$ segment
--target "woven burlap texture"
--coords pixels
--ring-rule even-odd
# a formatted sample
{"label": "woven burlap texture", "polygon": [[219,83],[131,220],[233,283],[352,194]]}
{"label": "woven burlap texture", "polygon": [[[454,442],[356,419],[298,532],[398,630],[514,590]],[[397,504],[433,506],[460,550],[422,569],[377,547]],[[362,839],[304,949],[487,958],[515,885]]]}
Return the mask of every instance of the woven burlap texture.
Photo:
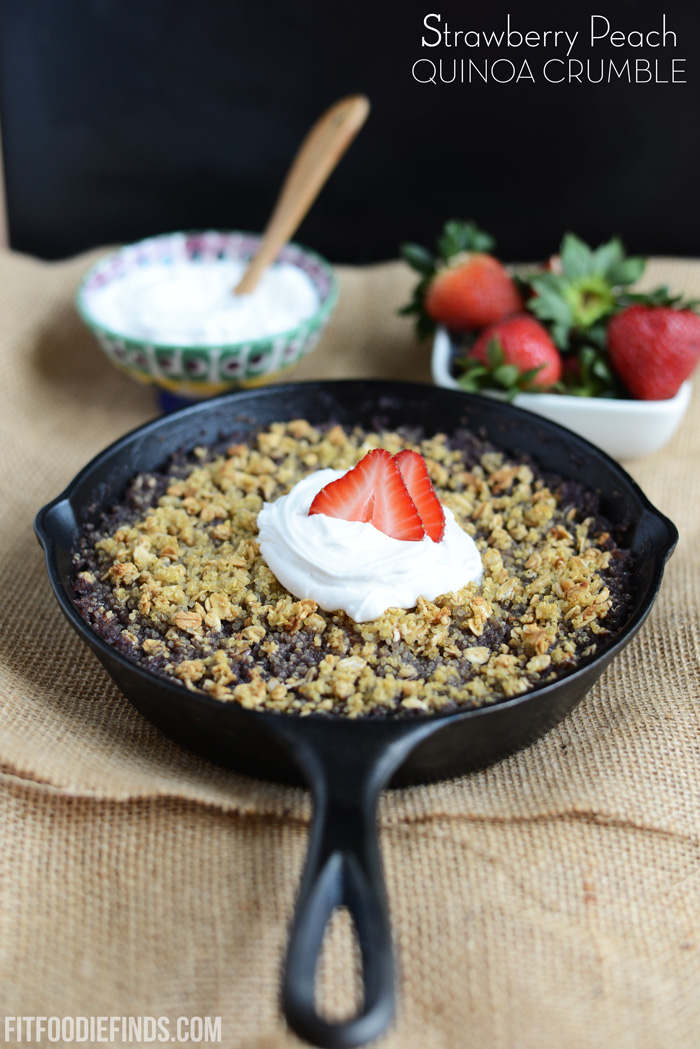
{"label": "woven burlap texture", "polygon": [[[300,1043],[286,1030],[277,1004],[280,966],[307,839],[310,807],[306,792],[256,781],[209,764],[172,745],[135,712],[62,618],[48,585],[42,555],[31,528],[34,513],[107,443],[156,414],[154,393],[114,371],[76,315],[72,298],[81,274],[98,253],[52,265],[10,253],[0,256],[0,357],[2,364],[0,723],[0,1012],[12,1016],[221,1016],[223,1044],[238,1049],[280,1049]],[[698,729],[700,610],[699,503],[700,381],[681,430],[663,451],[628,466],[653,502],[677,523],[681,537],[650,620],[576,711],[538,744],[479,774],[426,787],[387,793],[380,803],[381,842],[400,971],[398,1017],[383,1043],[389,1049],[594,1049],[682,1049],[700,1044],[700,736]],[[341,302],[321,343],[289,379],[361,376],[429,380],[428,347],[416,344],[409,321],[395,316],[413,282],[404,265],[394,262],[362,269],[340,268]],[[326,951],[323,987],[329,1009],[342,1010],[348,1002],[348,935],[342,924]],[[656,259],[648,266],[647,281],[700,295],[700,262]]]}

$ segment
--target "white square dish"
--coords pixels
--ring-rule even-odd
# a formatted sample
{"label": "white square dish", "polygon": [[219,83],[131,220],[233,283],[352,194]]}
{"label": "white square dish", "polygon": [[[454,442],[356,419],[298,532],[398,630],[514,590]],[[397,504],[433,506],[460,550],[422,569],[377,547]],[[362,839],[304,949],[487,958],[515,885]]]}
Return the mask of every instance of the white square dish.
{"label": "white square dish", "polygon": [[[566,427],[595,444],[617,460],[640,458],[653,453],[665,445],[677,430],[688,406],[691,394],[691,382],[687,379],[673,398],[661,401],[647,401],[573,396],[553,393],[517,393],[513,400],[514,404]],[[438,327],[434,340],[431,363],[432,378],[436,385],[451,389],[460,389],[452,370],[452,362],[456,354],[456,344],[445,327]],[[482,391],[483,395],[502,400],[507,396],[496,391]]]}

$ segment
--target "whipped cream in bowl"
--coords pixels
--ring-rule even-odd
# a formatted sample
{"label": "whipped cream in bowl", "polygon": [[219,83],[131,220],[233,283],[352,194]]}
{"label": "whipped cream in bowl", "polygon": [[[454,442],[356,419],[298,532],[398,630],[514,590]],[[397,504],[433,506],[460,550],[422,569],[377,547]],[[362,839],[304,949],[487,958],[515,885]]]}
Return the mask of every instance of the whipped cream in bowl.
{"label": "whipped cream in bowl", "polygon": [[127,270],[122,277],[95,289],[91,301],[92,314],[96,322],[131,339],[139,339],[177,346],[203,346],[234,343],[263,338],[293,329],[316,312],[319,305],[319,295],[309,276],[302,270],[287,261],[268,267],[252,294],[236,295],[233,290],[248,267],[244,259],[224,258],[196,262],[180,259],[159,265],[140,266]]}
{"label": "whipped cream in bowl", "polygon": [[313,599],[325,611],[345,611],[355,622],[366,622],[377,618],[390,608],[412,609],[420,596],[429,601],[444,593],[457,590],[471,582],[480,583],[482,575],[481,557],[474,541],[460,526],[449,509],[445,507],[445,534],[437,543],[426,536],[420,541],[397,540],[382,532],[370,523],[345,520],[319,513],[309,516],[309,509],[315,495],[327,484],[342,477],[345,472],[325,469],[311,474],[297,483],[288,494],[271,503],[265,503],[258,516],[259,541],[261,552],[270,569],[285,588],[296,597]]}
{"label": "whipped cream in bowl", "polygon": [[338,291],[333,267],[318,254],[295,243],[287,243],[252,293],[238,296],[233,291],[260,243],[260,236],[241,231],[213,231],[168,233],[128,245],[100,259],[84,276],[76,297],[77,310],[112,363],[133,378],[189,399],[207,398],[235,388],[264,383],[297,362],[314,348],[337,301]]}

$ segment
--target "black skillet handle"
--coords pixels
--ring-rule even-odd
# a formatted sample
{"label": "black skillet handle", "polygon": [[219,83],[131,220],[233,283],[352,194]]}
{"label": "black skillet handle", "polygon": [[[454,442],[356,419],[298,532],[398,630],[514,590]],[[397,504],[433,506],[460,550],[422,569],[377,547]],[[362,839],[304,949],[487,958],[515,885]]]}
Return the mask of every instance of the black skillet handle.
{"label": "black skillet handle", "polygon": [[[295,747],[295,756],[309,779],[314,801],[314,814],[308,854],[291,931],[283,978],[282,1005],[289,1026],[303,1039],[324,1049],[347,1049],[376,1039],[391,1022],[395,1009],[395,973],[390,924],[376,826],[376,809],[379,792],[416,741],[412,732],[382,743],[379,738],[368,746],[366,734],[359,747],[354,744],[352,724],[324,726],[315,743],[315,726],[300,719],[306,735],[301,748]],[[363,1003],[360,1012],[346,1022],[332,1023],[318,1014],[314,999],[315,974],[324,936],[331,915],[337,907],[347,907],[354,922],[362,958]],[[328,731],[331,727],[346,731],[347,739],[338,734],[330,746]]]}
{"label": "black skillet handle", "polygon": [[[379,1036],[393,1018],[395,1003],[393,950],[376,831],[374,827],[376,796],[367,791],[353,803],[348,799],[341,803],[324,791],[315,791],[316,807],[308,856],[300,890],[286,958],[283,986],[283,1008],[290,1028],[312,1044],[333,1049],[360,1045]],[[339,907],[346,907],[353,919],[361,951],[364,1000],[361,1013],[346,1022],[330,1024],[317,1013],[314,1000],[315,974],[324,935],[333,911]]]}

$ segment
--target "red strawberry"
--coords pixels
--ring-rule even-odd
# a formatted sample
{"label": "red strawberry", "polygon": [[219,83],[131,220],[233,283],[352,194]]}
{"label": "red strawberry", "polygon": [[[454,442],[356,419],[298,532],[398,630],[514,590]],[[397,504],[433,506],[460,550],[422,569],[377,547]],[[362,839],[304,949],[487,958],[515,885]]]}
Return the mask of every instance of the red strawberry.
{"label": "red strawberry", "polygon": [[674,396],[682,384],[690,375],[700,358],[700,316],[690,309],[676,309],[664,306],[633,305],[612,318],[607,327],[608,350],[611,364],[633,397],[642,400],[663,400]]}
{"label": "red strawberry", "polygon": [[415,541],[421,541],[425,535],[420,516],[403,480],[398,466],[391,454],[385,449],[373,449],[365,455],[359,463],[342,477],[326,485],[315,497],[309,510],[310,515],[320,513],[345,520],[369,522],[382,532],[396,539]]}
{"label": "red strawberry", "polygon": [[521,388],[547,389],[559,381],[562,374],[562,360],[558,350],[548,332],[539,322],[529,315],[519,315],[492,325],[480,334],[471,349],[469,356],[489,367],[494,365],[494,354],[491,347],[496,346],[496,367],[515,366],[520,376],[538,369],[534,375],[530,375]]}
{"label": "red strawberry", "polygon": [[427,286],[423,308],[432,320],[457,330],[478,329],[521,311],[523,307],[522,298],[515,283],[501,262],[490,255],[478,252],[467,252],[456,255],[446,267],[440,268]]}
{"label": "red strawberry", "polygon": [[419,453],[405,448],[394,456],[404,482],[421,518],[425,534],[435,542],[440,542],[443,537],[445,529],[445,515],[434,489],[425,461]]}

